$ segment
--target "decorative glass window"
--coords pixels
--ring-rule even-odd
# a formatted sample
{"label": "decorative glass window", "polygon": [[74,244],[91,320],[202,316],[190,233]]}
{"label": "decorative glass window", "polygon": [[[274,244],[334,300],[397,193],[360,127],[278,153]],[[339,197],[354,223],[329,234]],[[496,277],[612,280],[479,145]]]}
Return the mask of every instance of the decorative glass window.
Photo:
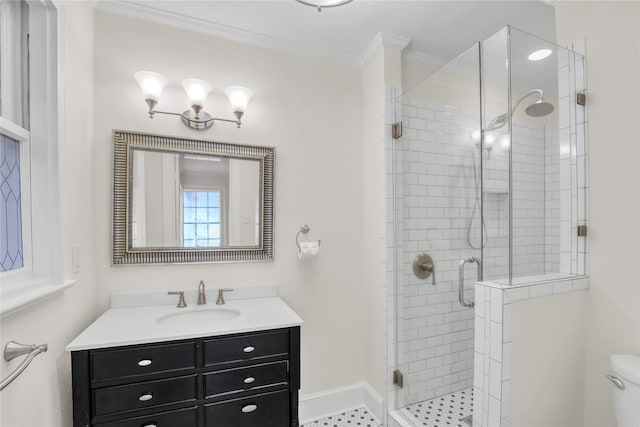
{"label": "decorative glass window", "polygon": [[[0,26],[2,33],[0,40],[0,317],[8,315],[71,286],[75,281],[64,279],[63,252],[61,237],[59,171],[58,167],[60,108],[58,94],[61,80],[58,55],[59,29],[64,28],[56,5],[50,0],[0,1]],[[38,120],[30,120],[35,109],[38,113]]]}
{"label": "decorative glass window", "polygon": [[195,191],[185,190],[183,193],[183,246],[188,247],[217,247],[221,246],[222,240],[221,215],[221,191]]}
{"label": "decorative glass window", "polygon": [[0,272],[4,272],[19,269],[24,267],[22,226],[20,172],[20,149],[18,141],[0,134]]}

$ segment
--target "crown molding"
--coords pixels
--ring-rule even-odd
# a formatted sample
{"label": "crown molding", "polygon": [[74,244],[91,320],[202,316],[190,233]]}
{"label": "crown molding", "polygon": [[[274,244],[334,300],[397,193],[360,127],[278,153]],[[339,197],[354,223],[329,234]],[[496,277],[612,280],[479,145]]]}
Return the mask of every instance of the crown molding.
{"label": "crown molding", "polygon": [[392,34],[379,32],[376,35],[369,45],[360,56],[359,63],[362,66],[366,66],[375,56],[378,53],[384,49],[394,49],[402,51],[411,43],[411,39]]}
{"label": "crown molding", "polygon": [[441,68],[449,62],[449,60],[439,57],[412,50],[407,51],[403,52],[403,57],[416,62],[425,63]]}
{"label": "crown molding", "polygon": [[287,53],[310,57],[319,58],[330,61],[353,66],[361,65],[358,58],[348,54],[326,49],[312,49],[297,43],[255,32],[245,30],[235,27],[212,22],[204,19],[191,17],[177,13],[160,10],[145,4],[119,0],[96,0],[96,10],[104,11],[196,32],[233,41],[276,50]]}

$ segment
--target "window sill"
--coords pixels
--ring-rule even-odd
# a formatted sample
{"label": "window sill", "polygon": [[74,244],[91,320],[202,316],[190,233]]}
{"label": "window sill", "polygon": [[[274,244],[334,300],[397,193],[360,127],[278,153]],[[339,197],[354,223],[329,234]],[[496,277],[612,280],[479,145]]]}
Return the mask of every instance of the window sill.
{"label": "window sill", "polygon": [[22,289],[6,292],[1,295],[0,304],[0,317],[4,317],[8,315],[16,312],[26,307],[41,301],[65,290],[69,288],[75,284],[76,280],[64,280],[63,283],[47,283],[47,282],[29,285]]}

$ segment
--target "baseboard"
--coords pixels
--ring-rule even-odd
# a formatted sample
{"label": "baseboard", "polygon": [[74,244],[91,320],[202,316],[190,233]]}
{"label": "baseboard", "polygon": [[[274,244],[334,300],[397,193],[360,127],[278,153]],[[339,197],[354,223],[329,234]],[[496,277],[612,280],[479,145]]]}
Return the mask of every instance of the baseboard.
{"label": "baseboard", "polygon": [[363,382],[343,387],[332,389],[317,393],[304,395],[300,396],[299,413],[299,417],[302,425],[322,418],[356,408],[362,407],[366,407],[371,414],[379,420],[382,420],[383,410],[382,399],[373,389],[369,384]]}

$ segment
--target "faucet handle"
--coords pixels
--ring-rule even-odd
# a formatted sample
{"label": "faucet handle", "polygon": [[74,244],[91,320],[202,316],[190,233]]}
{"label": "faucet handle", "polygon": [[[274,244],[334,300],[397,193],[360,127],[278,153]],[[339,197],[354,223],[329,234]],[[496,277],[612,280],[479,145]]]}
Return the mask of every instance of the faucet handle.
{"label": "faucet handle", "polygon": [[188,306],[187,305],[184,298],[184,291],[169,291],[168,294],[171,295],[179,295],[179,300],[177,305],[175,305],[179,308],[183,308]]}
{"label": "faucet handle", "polygon": [[225,304],[224,296],[224,292],[230,292],[234,290],[231,288],[221,288],[219,289],[218,290],[218,297],[216,303],[217,305],[221,305]]}
{"label": "faucet handle", "polygon": [[198,288],[198,300],[197,304],[199,305],[203,305],[207,303],[206,299],[205,286],[204,281],[202,280],[201,279]]}

